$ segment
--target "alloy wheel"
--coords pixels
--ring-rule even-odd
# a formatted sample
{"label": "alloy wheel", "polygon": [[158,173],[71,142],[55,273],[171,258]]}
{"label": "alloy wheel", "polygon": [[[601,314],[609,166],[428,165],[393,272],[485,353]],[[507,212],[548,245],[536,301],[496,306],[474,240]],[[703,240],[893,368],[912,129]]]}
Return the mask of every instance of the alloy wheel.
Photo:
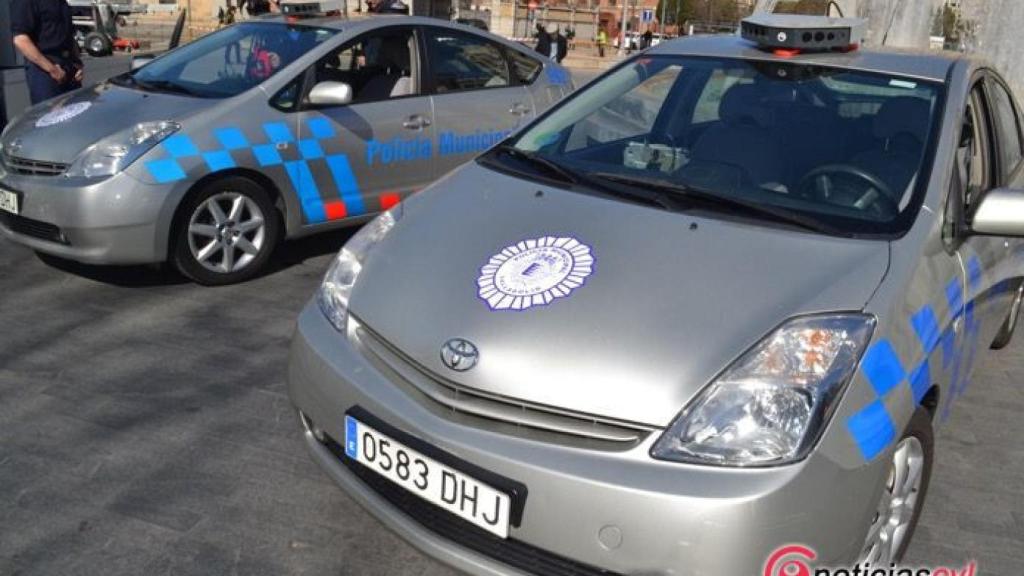
{"label": "alloy wheel", "polygon": [[915,436],[909,436],[900,442],[893,455],[888,478],[867,537],[859,563],[869,562],[873,566],[885,566],[896,561],[914,521],[924,476],[925,456],[921,442]]}
{"label": "alloy wheel", "polygon": [[240,192],[226,191],[210,197],[197,206],[190,218],[188,225],[188,244],[193,258],[206,269],[223,274],[236,272],[248,266],[260,253],[266,242],[266,223],[264,215],[255,201]]}

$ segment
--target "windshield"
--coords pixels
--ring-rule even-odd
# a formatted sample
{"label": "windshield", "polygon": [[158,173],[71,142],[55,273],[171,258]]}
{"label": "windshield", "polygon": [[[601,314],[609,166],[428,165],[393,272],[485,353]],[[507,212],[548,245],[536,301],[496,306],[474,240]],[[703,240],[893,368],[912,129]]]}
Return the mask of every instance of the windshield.
{"label": "windshield", "polygon": [[168,91],[209,98],[224,98],[234,96],[260,84],[324,41],[332,37],[337,31],[323,28],[267,22],[247,22],[228,27],[201,38],[171,52],[136,71],[126,78],[142,89]]}
{"label": "windshield", "polygon": [[[789,63],[669,56],[641,58],[596,82],[537,123],[512,142],[518,155],[505,154],[507,164],[537,170],[541,160],[564,171],[578,176],[574,182],[629,184],[672,196],[684,196],[687,190],[720,197],[719,206],[764,206],[763,213],[788,213],[822,222],[820,228],[847,234],[895,233],[906,225],[904,214],[916,213],[914,189],[933,136],[933,119],[940,104],[941,85],[879,74]],[[503,154],[500,146],[491,157]]]}

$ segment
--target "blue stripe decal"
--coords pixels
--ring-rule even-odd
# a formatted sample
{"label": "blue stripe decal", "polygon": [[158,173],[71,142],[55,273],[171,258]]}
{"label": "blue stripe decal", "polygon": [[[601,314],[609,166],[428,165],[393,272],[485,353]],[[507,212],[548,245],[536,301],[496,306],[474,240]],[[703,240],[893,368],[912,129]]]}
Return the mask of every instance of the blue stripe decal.
{"label": "blue stripe decal", "polygon": [[981,262],[977,256],[972,256],[968,261],[967,266],[969,283],[972,290],[977,290],[981,283],[983,274]]}
{"label": "blue stripe decal", "polygon": [[931,307],[926,305],[916,314],[911,318],[911,322],[917,335],[921,342],[926,355],[930,354],[934,349],[938,343],[940,336],[939,326],[934,312]]}
{"label": "blue stripe decal", "polygon": [[871,461],[883,451],[896,436],[895,428],[881,400],[877,400],[851,416],[847,423],[848,430],[856,442],[866,460]]}
{"label": "blue stripe decal", "polygon": [[163,184],[182,180],[186,178],[186,174],[177,161],[173,159],[164,159],[160,160],[155,160],[147,161],[145,164],[152,177],[159,183]]}
{"label": "blue stripe decal", "polygon": [[930,368],[928,360],[926,359],[910,374],[910,383],[915,403],[919,405],[930,387]]}
{"label": "blue stripe decal", "polygon": [[182,134],[176,134],[169,137],[163,141],[163,147],[172,158],[179,158],[198,155],[199,151],[189,136]]}
{"label": "blue stripe decal", "polygon": [[318,141],[310,139],[303,139],[298,142],[298,149],[303,159],[307,160],[311,160],[323,158],[324,153]]}
{"label": "blue stripe decal", "polygon": [[323,118],[312,118],[307,121],[307,125],[313,137],[320,140],[327,139],[335,137],[335,132],[331,122]]}
{"label": "blue stripe decal", "polygon": [[265,123],[263,126],[264,131],[272,143],[276,144],[281,143],[289,143],[294,141],[295,139],[289,126],[284,122],[273,122],[269,123]]}
{"label": "blue stripe decal", "polygon": [[346,427],[345,446],[345,452],[348,457],[356,460],[358,456],[358,430],[356,421],[350,416],[346,415],[345,420]]}
{"label": "blue stripe decal", "polygon": [[294,188],[299,196],[303,210],[309,222],[314,223],[326,221],[326,215],[321,197],[310,169],[306,161],[299,161],[285,162],[285,167]]}
{"label": "blue stripe decal", "polygon": [[952,328],[952,324],[945,332],[942,337],[943,360],[942,362],[944,370],[949,368],[949,364],[951,363],[955,355],[955,341],[956,335]]}
{"label": "blue stripe decal", "polygon": [[347,216],[357,216],[366,212],[359,188],[349,164],[347,157],[343,154],[327,156],[326,160],[340,195],[346,207]]}
{"label": "blue stripe decal", "polygon": [[263,145],[258,145],[253,147],[253,153],[261,167],[275,166],[283,163],[283,160],[280,154],[274,145],[270,144],[265,144]]}
{"label": "blue stripe decal", "polygon": [[224,127],[214,130],[214,135],[223,147],[228,150],[244,149],[250,147],[248,140],[242,131],[236,127]]}
{"label": "blue stripe decal", "polygon": [[886,339],[882,339],[874,344],[866,353],[862,363],[862,371],[879,396],[883,396],[889,391],[897,386],[907,376],[890,342]]}
{"label": "blue stripe decal", "polygon": [[963,305],[962,285],[959,278],[955,278],[946,285],[946,296],[948,305],[949,305],[951,316],[955,318],[961,313]]}
{"label": "blue stripe decal", "polygon": [[221,170],[235,168],[236,164],[233,158],[229,152],[225,150],[206,152],[202,154],[202,155],[211,172],[215,172]]}

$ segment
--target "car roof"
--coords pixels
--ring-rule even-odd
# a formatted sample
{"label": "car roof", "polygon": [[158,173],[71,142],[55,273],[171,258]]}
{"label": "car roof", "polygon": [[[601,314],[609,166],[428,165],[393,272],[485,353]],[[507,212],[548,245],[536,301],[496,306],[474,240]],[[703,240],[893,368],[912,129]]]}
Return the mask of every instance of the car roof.
{"label": "car roof", "polygon": [[908,50],[889,48],[861,48],[847,52],[811,52],[794,55],[778,55],[769,50],[760,49],[753,43],[734,35],[705,35],[680,38],[660,43],[645,53],[653,55],[681,55],[719,57],[806,64],[877,72],[938,82],[945,82],[951,68],[966,57],[958,53],[945,51]]}

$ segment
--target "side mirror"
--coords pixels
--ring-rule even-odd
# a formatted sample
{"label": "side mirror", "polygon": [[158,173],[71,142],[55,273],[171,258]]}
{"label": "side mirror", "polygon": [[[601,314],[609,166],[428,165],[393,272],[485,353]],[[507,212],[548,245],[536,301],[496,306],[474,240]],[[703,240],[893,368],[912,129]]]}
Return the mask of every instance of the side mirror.
{"label": "side mirror", "polygon": [[134,71],[148,64],[154,60],[156,56],[150,56],[136,56],[132,57],[130,65],[130,70]]}
{"label": "side mirror", "polygon": [[329,81],[324,81],[315,85],[309,93],[308,102],[313,105],[330,105],[332,106],[345,105],[351,102],[353,96],[351,87],[348,83]]}
{"label": "side mirror", "polygon": [[1000,188],[989,191],[984,195],[974,213],[971,223],[971,231],[976,234],[993,236],[1024,237],[1024,190]]}

